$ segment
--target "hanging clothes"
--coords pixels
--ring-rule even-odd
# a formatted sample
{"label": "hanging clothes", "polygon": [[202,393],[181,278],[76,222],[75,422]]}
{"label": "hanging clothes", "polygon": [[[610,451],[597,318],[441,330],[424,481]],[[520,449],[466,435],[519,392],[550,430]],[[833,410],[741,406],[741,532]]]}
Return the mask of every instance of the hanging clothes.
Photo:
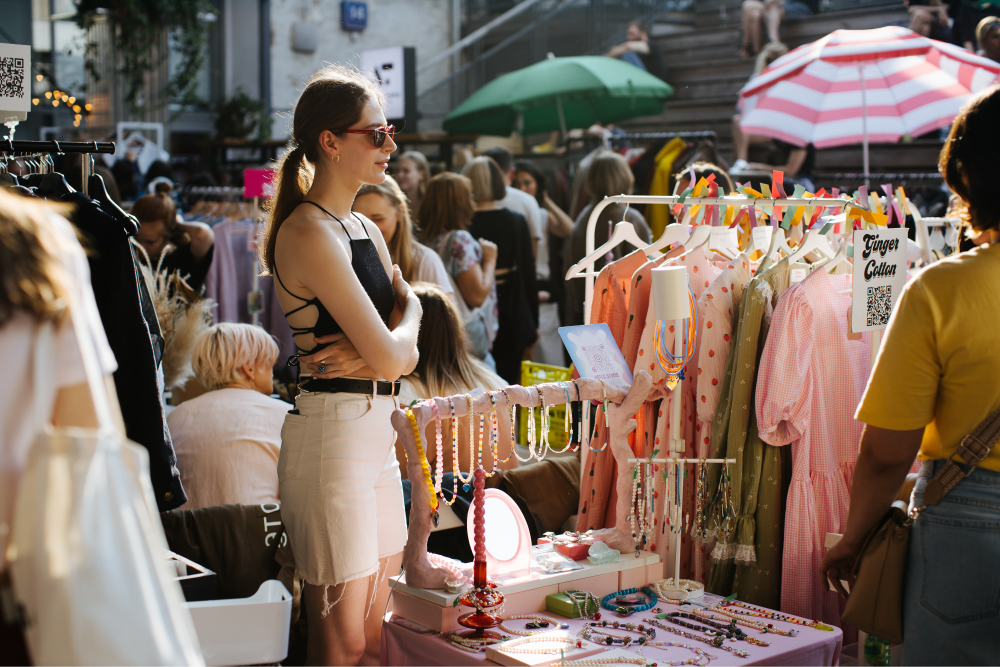
{"label": "hanging clothes", "polygon": [[747,282],[751,279],[752,263],[745,253],[741,254],[724,269],[699,298],[699,313],[703,314],[700,325],[696,397],[697,419],[700,427],[697,457],[707,458],[711,448],[711,432],[731,345],[736,311]]}
{"label": "hanging clothes", "polygon": [[827,533],[843,533],[847,522],[851,486],[863,425],[853,417],[870,375],[871,333],[851,337],[848,312],[852,301],[851,293],[852,275],[832,275],[820,268],[799,284],[789,289],[778,303],[761,358],[756,390],[756,413],[760,436],[767,444],[791,449],[793,466],[787,498],[783,555],[781,611],[839,626],[845,600],[835,592],[825,590],[819,573]]}
{"label": "hanging clothes", "polygon": [[[605,266],[596,279],[591,309],[591,324],[607,323],[615,341],[622,348],[632,275],[648,260],[642,251],[635,251],[616,261]],[[614,485],[617,466],[609,447],[600,453],[586,451],[584,465],[587,472],[584,476],[577,522],[577,531],[614,527],[617,495]],[[598,449],[607,441],[607,434],[604,428],[603,417],[596,420],[597,431],[590,445]],[[581,281],[570,281],[570,285]]]}
{"label": "hanging clothes", "polygon": [[[674,138],[662,147],[656,157],[656,167],[648,193],[651,196],[667,196],[672,194],[671,178],[674,172],[674,166],[678,157],[687,146],[686,142],[679,138]],[[669,222],[670,214],[670,207],[666,205],[646,205],[646,216],[654,238],[659,238]]]}
{"label": "hanging clothes", "polygon": [[143,316],[139,293],[140,276],[133,254],[132,246],[120,223],[102,210],[98,203],[79,193],[62,196],[62,201],[76,206],[70,218],[74,225],[88,240],[91,281],[101,319],[111,348],[118,363],[114,376],[116,392],[125,423],[127,438],[145,447],[149,455],[149,472],[158,507],[161,512],[180,507],[187,499],[176,463],[176,456],[167,426],[157,378],[157,370],[149,327]]}
{"label": "hanging clothes", "polygon": [[[669,437],[674,400],[681,399],[681,421],[677,437],[684,439],[685,447],[678,455],[692,458],[698,456],[697,441],[700,427],[696,422],[697,361],[701,344],[699,339],[690,360],[684,368],[684,378],[672,392],[666,385],[666,374],[657,362],[653,340],[657,322],[654,302],[648,300],[634,371],[642,370],[651,373],[653,385],[645,406],[645,451],[640,455],[647,456],[658,448],[660,457],[671,457]],[[682,251],[678,257],[662,262],[659,266],[683,266],[687,268],[689,283],[697,304],[700,297],[723,270],[710,262],[704,245],[689,251]],[[704,565],[688,531],[684,531],[681,538],[681,558],[680,577],[687,578],[704,579]],[[663,555],[664,575],[672,568],[674,557],[667,558],[671,544],[671,530],[683,530],[682,526],[659,526],[659,530],[654,531],[653,550]],[[696,477],[687,473],[687,468],[682,466],[683,481],[681,485],[684,513],[694,517]],[[660,344],[666,349],[673,350],[675,332],[673,323],[668,323]],[[704,320],[704,314],[699,308],[697,312],[699,322]]]}
{"label": "hanging clothes", "polygon": [[[778,608],[780,603],[783,524],[785,489],[790,472],[790,455],[786,448],[766,448],[758,434],[753,400],[757,366],[777,299],[789,286],[790,267],[786,258],[770,268],[770,259],[765,258],[756,275],[747,285],[740,299],[734,341],[728,358],[717,410],[711,433],[712,457],[736,459],[736,463],[728,467],[731,477],[733,519],[728,526],[719,526],[714,516],[708,525],[713,534],[718,534],[718,541],[712,552],[713,565],[706,588],[710,592],[726,596],[735,593],[740,600],[770,608]],[[709,498],[715,498],[723,465],[710,465],[708,480]]]}

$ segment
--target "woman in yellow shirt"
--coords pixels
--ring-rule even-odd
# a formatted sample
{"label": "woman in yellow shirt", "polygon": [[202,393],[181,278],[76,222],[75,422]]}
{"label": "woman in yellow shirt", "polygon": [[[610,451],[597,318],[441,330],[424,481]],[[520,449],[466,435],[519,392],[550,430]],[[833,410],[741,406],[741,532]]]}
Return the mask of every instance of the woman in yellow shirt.
{"label": "woman in yellow shirt", "polygon": [[[966,222],[989,243],[940,261],[921,272],[902,292],[856,417],[866,424],[854,475],[848,523],[842,540],[828,552],[820,568],[825,581],[844,594],[841,579],[853,583],[850,573],[865,537],[900,493],[906,474],[918,452],[923,464],[911,502],[921,502],[923,486],[959,448],[960,441],[1000,406],[1000,288],[1000,205],[993,198],[1000,183],[1000,86],[995,85],[969,101],[956,118],[938,164],[947,184],[964,202]],[[926,508],[915,523],[910,539],[904,594],[904,664],[995,664],[1000,652],[1000,450],[997,446],[939,505]]]}

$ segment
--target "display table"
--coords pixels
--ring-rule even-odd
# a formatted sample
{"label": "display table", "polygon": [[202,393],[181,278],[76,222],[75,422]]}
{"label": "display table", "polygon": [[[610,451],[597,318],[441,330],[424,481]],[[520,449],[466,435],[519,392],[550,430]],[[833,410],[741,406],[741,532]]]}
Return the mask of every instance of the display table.
{"label": "display table", "polygon": [[[710,667],[737,665],[838,665],[842,641],[842,631],[836,627],[831,631],[821,631],[809,627],[774,621],[775,626],[784,630],[794,629],[800,632],[796,638],[773,634],[763,635],[750,628],[744,628],[750,636],[770,641],[770,647],[753,646],[745,642],[727,642],[726,645],[748,651],[750,656],[745,658],[657,629],[657,640],[678,642],[696,646],[715,656]],[[482,654],[471,653],[455,647],[439,637],[436,632],[421,633],[399,624],[400,619],[390,613],[383,623],[381,639],[381,665],[494,665]],[[695,656],[692,652],[682,648],[671,647],[666,650],[654,647],[645,647],[642,655],[651,663],[686,659]],[[639,613],[625,619],[612,612],[602,612],[602,620],[619,620],[641,623],[643,618],[654,617],[652,612]],[[544,612],[539,612],[570,624],[569,633],[574,638],[584,625],[584,621],[563,618]],[[705,595],[702,601],[710,604],[720,601],[717,596]],[[510,628],[523,629],[526,621],[511,621]],[[665,611],[676,611],[677,605],[660,604]],[[634,646],[627,650],[634,654],[638,647]],[[588,659],[600,659],[600,653]],[[621,647],[617,646],[610,650],[622,651]],[[464,630],[456,625],[454,630]]]}

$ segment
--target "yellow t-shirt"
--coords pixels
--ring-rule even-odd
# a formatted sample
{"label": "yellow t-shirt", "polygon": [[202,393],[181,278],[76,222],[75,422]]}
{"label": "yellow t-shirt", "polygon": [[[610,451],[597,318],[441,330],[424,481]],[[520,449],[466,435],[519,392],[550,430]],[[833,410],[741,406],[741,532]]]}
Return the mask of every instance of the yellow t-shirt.
{"label": "yellow t-shirt", "polygon": [[[895,430],[912,430],[925,427],[919,455],[920,460],[946,459],[957,450],[962,438],[971,432],[1000,405],[1000,244],[993,244],[944,259],[928,267],[906,286],[889,323],[873,372],[855,418],[873,426]],[[1000,446],[996,446],[979,466],[1000,473]]]}

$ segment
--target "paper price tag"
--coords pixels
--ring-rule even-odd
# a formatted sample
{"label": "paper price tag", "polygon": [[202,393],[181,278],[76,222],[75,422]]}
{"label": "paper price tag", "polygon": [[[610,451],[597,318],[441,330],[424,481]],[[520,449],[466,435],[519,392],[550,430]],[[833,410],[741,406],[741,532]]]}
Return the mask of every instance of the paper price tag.
{"label": "paper price tag", "polygon": [[906,282],[907,255],[906,228],[879,228],[871,230],[856,230],[853,237],[854,245],[854,261],[852,295],[852,332],[857,332],[886,328],[891,313]]}
{"label": "paper price tag", "polygon": [[770,247],[773,232],[773,228],[769,226],[758,226],[751,229],[752,240],[755,248],[765,253]]}
{"label": "paper price tag", "polygon": [[790,283],[795,284],[802,282],[806,277],[808,271],[804,268],[795,268],[790,270]]}
{"label": "paper price tag", "polygon": [[710,238],[709,247],[716,250],[729,249],[738,251],[738,230],[734,228],[732,229],[725,227],[713,227],[711,231]]}

